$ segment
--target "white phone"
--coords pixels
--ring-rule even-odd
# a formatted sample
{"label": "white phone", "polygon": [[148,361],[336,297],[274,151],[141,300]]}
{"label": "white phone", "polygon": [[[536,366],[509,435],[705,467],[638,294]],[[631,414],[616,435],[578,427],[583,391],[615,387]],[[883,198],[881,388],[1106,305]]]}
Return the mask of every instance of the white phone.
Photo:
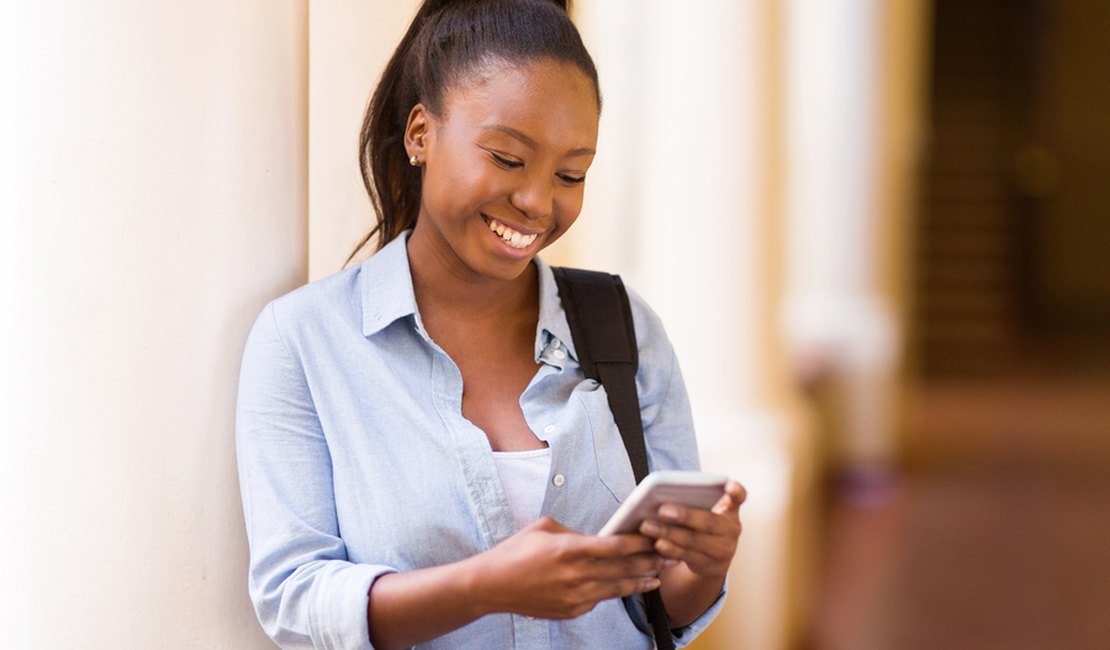
{"label": "white phone", "polygon": [[728,477],[722,474],[693,471],[657,471],[649,474],[631,493],[597,535],[606,535],[635,532],[645,518],[656,516],[658,508],[665,503],[677,503],[688,507],[706,510],[710,509],[724,493]]}

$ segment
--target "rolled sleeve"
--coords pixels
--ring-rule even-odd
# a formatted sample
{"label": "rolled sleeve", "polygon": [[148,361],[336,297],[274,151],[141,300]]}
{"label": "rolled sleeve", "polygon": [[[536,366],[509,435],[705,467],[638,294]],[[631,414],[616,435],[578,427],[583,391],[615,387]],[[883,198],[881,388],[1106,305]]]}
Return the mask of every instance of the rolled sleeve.
{"label": "rolled sleeve", "polygon": [[338,530],[330,455],[303,369],[281,338],[273,303],[257,319],[247,342],[241,369],[237,410],[236,437],[239,476],[250,555],[248,585],[254,607],[265,633],[284,648],[370,649],[367,613],[369,590],[377,577],[396,570],[387,566],[349,563],[346,548]]}

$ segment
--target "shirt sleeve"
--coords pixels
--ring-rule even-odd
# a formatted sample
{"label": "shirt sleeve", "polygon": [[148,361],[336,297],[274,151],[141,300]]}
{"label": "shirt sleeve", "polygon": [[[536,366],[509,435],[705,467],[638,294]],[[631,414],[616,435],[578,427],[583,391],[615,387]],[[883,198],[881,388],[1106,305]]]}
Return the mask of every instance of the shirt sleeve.
{"label": "shirt sleeve", "polygon": [[[649,470],[696,470],[700,469],[693,419],[688,395],[676,355],[659,318],[637,294],[629,290],[630,299],[637,336],[640,361],[637,378],[645,440],[648,454]],[[688,645],[714,620],[722,608],[728,589],[728,577],[716,600],[701,616],[688,626],[672,630],[677,648]],[[643,630],[649,629],[642,599],[625,600],[626,607],[635,624]]]}
{"label": "shirt sleeve", "polygon": [[236,420],[236,437],[239,478],[250,554],[248,584],[255,611],[266,633],[283,648],[371,649],[367,614],[370,588],[377,577],[396,570],[387,566],[358,564],[348,561],[346,549],[338,530],[330,455],[303,367],[281,336],[273,302],[259,316],[248,339],[241,367]]}
{"label": "shirt sleeve", "polygon": [[[688,645],[708,627],[717,616],[723,606],[730,579],[727,575],[722,590],[713,604],[701,616],[688,626],[671,630],[675,647],[680,648]],[[622,599],[626,610],[635,625],[645,634],[649,636],[653,635],[652,629],[648,622],[645,603],[643,597],[635,596]]]}

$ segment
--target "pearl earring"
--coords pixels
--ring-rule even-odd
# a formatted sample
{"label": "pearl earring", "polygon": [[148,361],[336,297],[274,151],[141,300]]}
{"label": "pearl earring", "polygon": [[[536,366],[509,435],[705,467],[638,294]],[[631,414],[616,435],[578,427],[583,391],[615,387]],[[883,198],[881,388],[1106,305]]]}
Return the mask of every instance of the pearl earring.
{"label": "pearl earring", "polygon": [[418,167],[420,166],[420,161],[416,155],[414,155],[410,157],[409,162],[411,166]]}

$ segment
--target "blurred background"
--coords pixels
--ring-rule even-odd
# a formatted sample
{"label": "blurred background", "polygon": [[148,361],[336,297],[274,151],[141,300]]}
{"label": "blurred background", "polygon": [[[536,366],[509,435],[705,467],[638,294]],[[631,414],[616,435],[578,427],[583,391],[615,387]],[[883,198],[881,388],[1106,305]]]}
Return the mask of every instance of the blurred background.
{"label": "blurred background", "polygon": [[[1091,0],[579,0],[573,12],[599,68],[605,101],[599,146],[582,218],[547,261],[617,271],[660,312],[680,356],[695,408],[703,466],[737,476],[750,492],[726,610],[695,646],[702,649],[1105,648],[1110,627],[1110,270],[1110,2]],[[336,272],[373,219],[358,176],[356,144],[361,115],[377,76],[415,10],[415,1],[78,2],[0,2],[0,243],[5,431],[0,440],[0,492],[10,586],[1,597],[5,648],[265,648],[245,591],[246,552],[234,465],[233,415],[239,358],[250,324],[265,302],[305,282]]]}

